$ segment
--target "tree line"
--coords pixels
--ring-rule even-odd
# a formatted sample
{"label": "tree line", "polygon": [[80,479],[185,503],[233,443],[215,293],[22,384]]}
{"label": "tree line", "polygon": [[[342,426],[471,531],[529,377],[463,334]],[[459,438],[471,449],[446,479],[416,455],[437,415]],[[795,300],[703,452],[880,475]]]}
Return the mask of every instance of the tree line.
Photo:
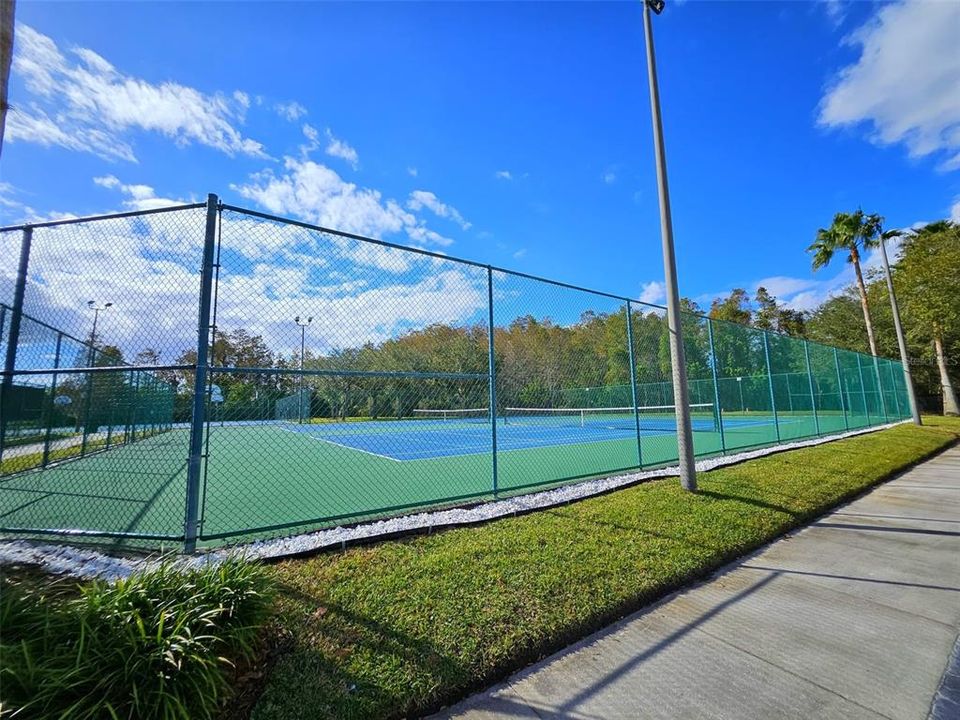
{"label": "tree line", "polygon": [[[766,372],[766,352],[775,374],[804,373],[802,346],[788,340],[797,337],[861,352],[899,357],[887,290],[882,274],[862,269],[862,253],[897,235],[901,243],[900,257],[893,267],[893,281],[899,298],[918,395],[941,398],[946,412],[957,412],[953,385],[960,363],[960,227],[944,220],[900,235],[883,230],[880,216],[838,213],[830,227],[819,230],[810,249],[815,270],[825,266],[840,253],[855,267],[855,283],[810,312],[786,306],[762,286],[751,296],[743,287],[713,301],[706,312],[689,298],[682,301],[686,357],[690,379],[710,379],[712,373],[709,331],[703,317],[712,318],[717,372],[721,378],[759,377]],[[321,353],[305,350],[303,368],[330,374],[307,374],[302,382],[312,395],[311,415],[323,417],[404,417],[419,408],[485,408],[489,403],[487,380],[488,345],[486,324],[456,326],[436,324],[383,341]],[[629,385],[631,376],[625,312],[586,312],[575,323],[560,324],[547,317],[525,315],[494,329],[498,406],[557,407],[568,401],[571,389]],[[211,347],[212,381],[222,390],[223,402],[215,411],[234,419],[272,418],[276,401],[299,390],[301,357],[273,352],[262,336],[240,329],[216,332]],[[668,384],[671,363],[663,314],[638,304],[632,313],[633,359],[639,385]],[[192,372],[158,369],[154,375],[177,388],[176,415],[180,421],[190,418]],[[160,364],[156,351],[146,349],[132,361],[137,365]],[[173,362],[189,366],[197,360],[193,349],[182,352]],[[98,357],[122,358],[117,348],[104,349]],[[222,371],[231,368],[270,368],[270,372]],[[432,376],[446,373],[477,376],[457,379]],[[766,349],[759,329],[773,333]],[[420,373],[419,378],[395,373]]]}

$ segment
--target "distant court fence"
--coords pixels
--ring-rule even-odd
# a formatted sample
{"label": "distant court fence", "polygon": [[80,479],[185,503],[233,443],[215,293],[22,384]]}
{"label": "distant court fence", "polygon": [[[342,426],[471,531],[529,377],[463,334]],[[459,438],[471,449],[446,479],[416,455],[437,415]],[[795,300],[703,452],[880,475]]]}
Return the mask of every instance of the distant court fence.
{"label": "distant court fence", "polygon": [[[187,550],[297,533],[430,508],[489,500],[595,477],[676,463],[678,449],[665,310],[631,299],[365,238],[223,204],[211,195],[208,203],[0,229],[0,353],[5,359],[0,411],[0,534],[104,539],[136,547],[181,544]],[[910,416],[901,363],[689,314],[682,318],[696,455],[705,457],[900,421]]]}

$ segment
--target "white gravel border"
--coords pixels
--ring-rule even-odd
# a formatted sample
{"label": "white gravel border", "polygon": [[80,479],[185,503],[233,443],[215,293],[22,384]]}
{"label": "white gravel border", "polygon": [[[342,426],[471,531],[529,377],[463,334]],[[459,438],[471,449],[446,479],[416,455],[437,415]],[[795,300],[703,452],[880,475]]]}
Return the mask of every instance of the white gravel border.
{"label": "white gravel border", "polygon": [[[651,479],[677,475],[678,466],[588,480],[552,489],[484,503],[471,507],[418,513],[349,527],[339,527],[283,538],[259,541],[194,556],[166,556],[168,560],[186,569],[217,562],[228,557],[241,556],[250,559],[273,559],[345,546],[358,541],[370,541],[382,536],[428,531],[453,526],[468,525],[565,504]],[[0,542],[0,564],[34,564],[48,572],[84,578],[117,579],[161,563],[162,557],[130,558],[117,557],[92,549],[15,540]],[[813,446],[889,428],[909,421],[899,422],[700,460],[696,464],[697,471],[706,471],[789,450]]]}

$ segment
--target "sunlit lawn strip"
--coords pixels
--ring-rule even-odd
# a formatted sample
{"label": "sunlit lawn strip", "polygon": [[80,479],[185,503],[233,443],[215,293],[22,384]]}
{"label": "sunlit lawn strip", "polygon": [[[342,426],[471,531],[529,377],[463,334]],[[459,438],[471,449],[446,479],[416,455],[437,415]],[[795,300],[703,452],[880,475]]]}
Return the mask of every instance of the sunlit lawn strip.
{"label": "sunlit lawn strip", "polygon": [[283,651],[252,714],[258,720],[310,717],[349,718],[398,717],[430,710],[481,687],[793,528],[955,441],[960,434],[960,419],[932,419],[924,429],[908,425],[810,448],[781,453],[700,475],[700,493],[684,493],[675,478],[655,481],[571,505],[472,527],[281,563],[271,569],[280,586],[275,632]]}

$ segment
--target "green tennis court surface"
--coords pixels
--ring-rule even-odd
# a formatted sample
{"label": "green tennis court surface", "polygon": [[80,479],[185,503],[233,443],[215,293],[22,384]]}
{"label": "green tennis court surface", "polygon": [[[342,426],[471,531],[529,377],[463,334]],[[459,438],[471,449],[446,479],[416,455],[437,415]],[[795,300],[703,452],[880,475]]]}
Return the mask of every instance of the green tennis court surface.
{"label": "green tennis court surface", "polygon": [[[418,419],[395,421],[303,424],[289,423],[236,423],[210,427],[202,499],[202,537],[212,543],[236,537],[297,531],[397,513],[401,510],[493,497],[492,439],[489,421]],[[9,476],[1,482],[0,513],[7,528],[62,528],[67,517],[73,529],[176,538],[182,534],[189,432],[183,428],[34,471]],[[498,491],[507,494],[585,477],[671,463],[677,458],[676,438],[666,422],[649,419],[638,437],[632,426],[604,420],[582,424],[529,419],[498,421]],[[727,450],[771,444],[816,434],[841,431],[846,427],[841,414],[779,414],[776,422],[768,412],[724,413],[722,438]],[[698,456],[721,453],[721,435],[715,423],[694,416],[695,449]],[[846,419],[851,427],[859,427],[854,418]]]}

